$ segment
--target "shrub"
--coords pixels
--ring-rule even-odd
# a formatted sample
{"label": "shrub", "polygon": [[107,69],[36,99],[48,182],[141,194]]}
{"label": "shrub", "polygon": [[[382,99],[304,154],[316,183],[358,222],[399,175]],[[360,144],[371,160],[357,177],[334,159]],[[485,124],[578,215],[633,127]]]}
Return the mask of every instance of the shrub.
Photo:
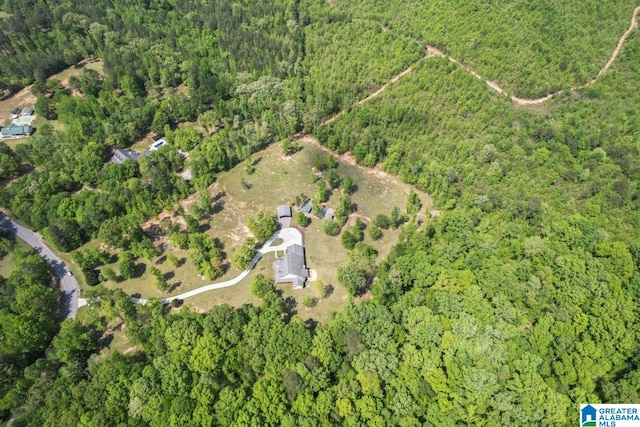
{"label": "shrub", "polygon": [[95,286],[99,284],[100,280],[98,271],[91,268],[86,268],[82,270],[87,284],[89,286]]}
{"label": "shrub", "polygon": [[341,241],[344,247],[350,250],[354,248],[357,243],[363,240],[364,234],[361,228],[357,225],[350,229],[343,232],[341,237]]}
{"label": "shrub", "polygon": [[114,270],[109,266],[104,266],[101,273],[105,280],[107,280],[115,282],[117,281],[117,276]]}
{"label": "shrub", "polygon": [[396,228],[400,226],[405,220],[404,216],[400,213],[400,209],[396,206],[395,206],[392,211],[390,217],[390,226],[395,229]]}
{"label": "shrub", "polygon": [[247,222],[247,226],[251,232],[252,232],[259,242],[263,242],[270,238],[278,229],[279,225],[275,218],[261,211],[254,218],[250,218]]}
{"label": "shrub", "polygon": [[338,280],[346,289],[351,296],[357,296],[365,289],[367,282],[367,278],[366,271],[358,266],[358,265],[352,262],[345,267],[338,267]]}
{"label": "shrub", "polygon": [[383,234],[382,230],[374,223],[372,223],[369,228],[369,235],[373,240],[377,240],[381,238]]}
{"label": "shrub", "polygon": [[169,264],[171,266],[175,268],[177,267],[179,262],[177,258],[173,253],[169,253],[167,256],[167,261]]}
{"label": "shrub", "polygon": [[120,260],[119,267],[120,273],[124,279],[130,279],[134,277],[136,272],[136,265],[132,256],[127,252],[121,252],[118,256]]}
{"label": "shrub", "polygon": [[187,249],[189,245],[189,238],[187,234],[185,233],[179,232],[175,232],[170,235],[169,240],[170,244],[175,247],[181,249]]}
{"label": "shrub", "polygon": [[310,297],[306,297],[302,302],[302,305],[305,307],[309,308],[315,306],[317,302],[316,298],[312,297],[308,296]]}
{"label": "shrub", "polygon": [[308,217],[302,212],[298,212],[296,215],[296,220],[297,224],[303,227],[307,227],[311,222],[311,219]]}
{"label": "shrub", "polygon": [[422,205],[422,204],[418,195],[412,190],[409,196],[407,204],[407,213],[410,215],[414,215],[418,213]]}
{"label": "shrub", "polygon": [[340,184],[340,187],[342,190],[346,195],[350,195],[354,193],[357,189],[356,185],[351,177],[348,176],[344,178]]}
{"label": "shrub", "polygon": [[317,280],[314,284],[314,286],[320,298],[326,298],[328,295],[328,290],[327,288],[321,280]]}
{"label": "shrub", "polygon": [[255,256],[257,254],[257,250],[253,247],[249,245],[245,244],[236,248],[231,258],[231,265],[235,268],[242,270],[246,269],[250,264],[252,260]]}
{"label": "shrub", "polygon": [[191,215],[187,215],[185,219],[187,226],[188,231],[192,233],[195,233],[199,231],[200,225],[199,220]]}
{"label": "shrub", "polygon": [[381,228],[382,229],[387,229],[391,226],[391,221],[389,217],[383,214],[378,214],[373,220],[373,224]]}
{"label": "shrub", "polygon": [[337,236],[340,232],[340,227],[338,223],[331,219],[327,219],[323,221],[323,229],[326,234],[332,236]]}

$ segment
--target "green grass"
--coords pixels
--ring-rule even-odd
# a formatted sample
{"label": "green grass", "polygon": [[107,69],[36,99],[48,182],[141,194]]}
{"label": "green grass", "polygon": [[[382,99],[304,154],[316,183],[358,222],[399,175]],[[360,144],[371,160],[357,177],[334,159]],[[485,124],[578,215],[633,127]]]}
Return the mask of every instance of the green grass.
{"label": "green grass", "polygon": [[8,252],[5,256],[0,259],[0,276],[7,278],[9,277],[14,268],[14,261],[15,252],[19,250],[19,251],[26,252],[30,250],[30,246],[25,242],[17,237],[12,251]]}
{"label": "green grass", "polygon": [[76,76],[82,74],[83,70],[88,69],[94,70],[103,75],[104,69],[104,65],[102,59],[91,59],[82,61],[75,66],[71,66],[64,70],[59,73],[53,75],[49,77],[49,81],[50,80],[56,79],[61,81],[65,87],[68,87],[68,79],[73,76]]}
{"label": "green grass", "polygon": [[[303,142],[301,151],[284,158],[280,142],[252,156],[255,172],[248,176],[244,163],[219,176],[217,181],[209,189],[217,205],[217,212],[202,223],[208,234],[220,240],[229,258],[236,246],[241,245],[250,234],[244,223],[261,209],[273,214],[278,204],[294,204],[296,197],[303,193],[309,197],[313,196],[315,187],[312,180],[314,159],[318,157],[327,158],[327,151],[315,143]],[[297,312],[302,317],[323,321],[328,320],[331,312],[338,310],[348,300],[346,292],[337,282],[337,268],[349,262],[348,252],[342,245],[339,238],[324,234],[320,220],[315,218],[305,231],[305,243],[308,267],[316,272],[325,285],[333,287],[333,292],[314,307],[308,309],[301,306],[301,301],[308,296],[318,297],[312,283],[308,289],[293,291],[290,286],[278,286],[284,297],[293,297],[297,302]],[[223,276],[212,281],[203,279],[188,260],[186,251],[171,249],[165,236],[155,242],[157,247],[168,247],[181,262],[177,269],[166,263],[166,252],[155,258],[152,263],[165,275],[169,288],[165,293],[157,289],[149,272],[151,264],[148,260],[140,260],[140,276],[133,279],[102,284],[109,289],[120,288],[130,294],[138,294],[145,298],[175,295],[213,283],[231,279],[241,272],[230,266]],[[357,206],[356,214],[368,221],[379,213],[389,214],[394,205],[404,209],[411,187],[403,183],[397,178],[378,170],[356,166],[349,157],[337,156],[339,173],[342,177],[350,176],[359,188],[351,198]],[[215,305],[226,303],[238,307],[245,303],[260,303],[259,299],[251,295],[249,287],[253,277],[259,273],[272,278],[274,254],[268,254],[242,282],[234,286],[204,293],[186,300],[185,304],[205,312]],[[373,245],[383,258],[397,240],[399,230],[386,230],[383,238],[374,242],[365,236],[365,242]],[[432,207],[432,201],[428,195],[420,193],[426,211]],[[341,193],[337,189],[327,203],[334,207]],[[181,202],[186,211],[196,199],[194,195]],[[164,212],[178,222],[183,219]],[[118,273],[117,262],[110,266]],[[249,184],[249,188],[243,187],[242,180]],[[149,221],[145,226],[159,221]]]}
{"label": "green grass", "polygon": [[105,358],[112,353],[116,351],[125,354],[135,351],[139,351],[138,347],[133,345],[126,336],[123,327],[123,323],[115,325],[110,325],[100,338],[98,358],[100,359]]}

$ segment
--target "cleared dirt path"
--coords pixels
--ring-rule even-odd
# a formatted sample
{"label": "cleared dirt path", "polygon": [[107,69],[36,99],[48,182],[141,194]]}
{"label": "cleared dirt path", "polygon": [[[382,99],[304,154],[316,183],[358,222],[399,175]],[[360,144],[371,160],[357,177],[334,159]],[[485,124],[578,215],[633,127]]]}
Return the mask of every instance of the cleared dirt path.
{"label": "cleared dirt path", "polygon": [[[595,77],[583,85],[577,86],[570,88],[573,90],[581,89],[589,86],[595,82],[602,75],[608,70],[618,55],[624,43],[630,34],[638,25],[637,16],[640,11],[640,5],[634,9],[629,27],[621,37],[616,47],[608,61],[601,69]],[[493,90],[508,97],[509,95],[498,83],[485,79],[475,70],[467,65],[463,64],[455,58],[446,54],[441,50],[433,46],[427,45],[427,58],[437,56],[446,58],[450,61],[457,64],[475,77],[486,82],[487,86]],[[563,90],[559,90],[548,94],[542,97],[530,99],[528,98],[522,98],[512,95],[510,97],[513,102],[522,106],[539,104],[548,100],[563,92]]]}
{"label": "cleared dirt path", "polygon": [[[433,57],[443,57],[456,64],[475,77],[485,82],[489,88],[505,96],[509,96],[508,92],[503,89],[497,82],[485,79],[482,75],[468,65],[462,63],[457,59],[448,55],[441,50],[431,45],[426,45],[426,53],[423,59],[427,59]],[[595,77],[583,85],[572,87],[572,90],[582,89],[591,85],[602,75],[608,70],[618,55],[624,43],[630,34],[638,25],[637,16],[640,11],[640,5],[634,9],[629,27],[623,34],[619,40],[617,45],[608,61],[601,69]],[[521,98],[511,94],[510,99],[518,105],[533,105],[542,103],[550,99],[563,92],[563,89],[538,98]],[[395,83],[402,77],[410,72],[415,64],[393,77],[385,84],[376,91],[365,98],[357,102],[356,105],[360,105],[376,97],[386,90],[389,85]],[[322,125],[326,125],[334,121],[344,113],[341,111],[323,122]],[[383,31],[389,30],[381,24]]]}
{"label": "cleared dirt path", "polygon": [[[593,79],[582,85],[577,86],[570,88],[573,90],[581,89],[589,86],[595,82],[602,75],[608,70],[618,55],[624,43],[634,28],[638,27],[637,16],[640,11],[640,5],[634,9],[629,27],[621,37],[611,56],[607,62]],[[539,98],[534,99],[520,98],[515,96],[511,96],[511,99],[516,103],[520,105],[530,105],[539,104],[546,101],[563,92],[563,90],[560,90]]]}

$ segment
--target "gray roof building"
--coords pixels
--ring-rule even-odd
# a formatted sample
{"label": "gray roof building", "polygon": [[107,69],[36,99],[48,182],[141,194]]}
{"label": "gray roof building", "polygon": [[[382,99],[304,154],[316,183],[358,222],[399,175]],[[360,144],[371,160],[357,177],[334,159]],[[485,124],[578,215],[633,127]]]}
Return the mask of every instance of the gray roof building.
{"label": "gray roof building", "polygon": [[277,209],[277,217],[280,224],[282,228],[289,228],[292,217],[292,211],[291,206],[287,205],[280,205]]}
{"label": "gray roof building", "polygon": [[335,211],[333,208],[327,207],[323,207],[322,210],[322,219],[333,219],[335,215]]}
{"label": "gray roof building", "polygon": [[305,258],[304,249],[301,245],[293,244],[287,248],[287,253],[282,257],[277,259],[273,262],[273,266],[275,273],[275,278],[276,284],[292,283],[294,289],[303,289],[306,280],[309,276],[309,272],[305,264]]}
{"label": "gray roof building", "polygon": [[301,211],[306,214],[310,214],[312,210],[312,201],[310,200],[308,200],[301,206],[300,211]]}
{"label": "gray roof building", "polygon": [[20,116],[29,116],[33,115],[34,111],[32,108],[28,107],[23,107],[20,113]]}
{"label": "gray roof building", "polygon": [[279,205],[277,209],[277,215],[279,219],[282,218],[291,218],[292,216],[292,211],[291,206],[287,205]]}
{"label": "gray roof building", "polygon": [[137,163],[140,154],[134,151],[130,150],[117,149],[111,159],[111,162],[118,164],[125,162],[127,160],[131,160]]}

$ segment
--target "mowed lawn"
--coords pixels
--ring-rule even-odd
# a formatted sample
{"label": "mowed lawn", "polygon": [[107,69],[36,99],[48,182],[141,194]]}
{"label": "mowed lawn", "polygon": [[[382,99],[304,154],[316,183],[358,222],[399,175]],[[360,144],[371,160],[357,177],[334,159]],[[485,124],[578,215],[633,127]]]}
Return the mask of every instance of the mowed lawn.
{"label": "mowed lawn", "polygon": [[[326,159],[328,152],[313,142],[302,142],[300,151],[290,156],[283,156],[281,142],[253,155],[249,162],[255,170],[249,174],[245,163],[221,175],[209,189],[214,201],[215,213],[201,222],[203,231],[221,242],[228,259],[234,251],[251,234],[245,225],[248,219],[261,210],[274,215],[278,204],[294,204],[301,195],[312,198],[315,192],[314,176],[316,172],[313,166],[317,158]],[[349,251],[342,246],[340,238],[326,235],[322,230],[322,221],[314,217],[312,223],[304,230],[307,266],[317,272],[317,278],[333,290],[313,308],[304,308],[300,303],[307,297],[318,297],[316,289],[310,281],[304,290],[293,290],[290,285],[278,285],[284,296],[295,299],[294,309],[301,317],[325,321],[348,300],[346,291],[337,283],[337,268],[349,263]],[[187,251],[172,249],[165,236],[156,240],[156,246],[165,250],[153,260],[155,266],[165,274],[169,288],[165,293],[157,289],[150,273],[150,262],[139,259],[139,277],[124,281],[103,283],[110,289],[120,288],[130,294],[146,298],[176,295],[205,285],[231,279],[241,272],[229,266],[224,276],[212,281],[199,276],[187,258]],[[378,170],[356,166],[349,158],[336,156],[338,163],[337,171],[342,178],[350,176],[358,187],[352,198],[357,207],[348,224],[352,224],[359,215],[367,223],[378,214],[389,214],[395,205],[404,210],[411,188],[397,178]],[[207,311],[214,305],[226,303],[237,307],[245,303],[260,303],[250,292],[250,283],[257,273],[273,278],[272,264],[275,254],[268,254],[257,265],[250,275],[237,285],[204,293],[188,299],[184,303],[200,311]],[[365,242],[374,246],[383,259],[397,240],[399,230],[385,230],[383,238],[373,242],[365,232]],[[181,262],[175,269],[166,262],[166,255],[170,250]],[[336,189],[326,204],[335,207],[342,193]],[[431,208],[431,199],[425,193],[418,193],[423,202],[425,213]],[[180,203],[188,212],[190,203],[199,203],[194,195]],[[182,220],[171,212],[164,212],[160,217],[168,216],[178,222]],[[160,223],[155,220],[145,223],[146,227]],[[110,266],[117,272],[117,262]],[[297,209],[294,205],[294,216]]]}

